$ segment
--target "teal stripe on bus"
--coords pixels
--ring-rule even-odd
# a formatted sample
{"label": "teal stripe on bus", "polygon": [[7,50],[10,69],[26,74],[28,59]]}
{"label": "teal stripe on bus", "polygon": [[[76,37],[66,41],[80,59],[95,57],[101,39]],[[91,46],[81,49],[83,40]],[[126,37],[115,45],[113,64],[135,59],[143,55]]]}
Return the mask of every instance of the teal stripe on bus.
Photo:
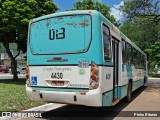
{"label": "teal stripe on bus", "polygon": [[77,88],[79,89],[75,88],[58,88],[44,87],[32,87],[34,86],[30,87],[34,90],[40,90],[49,91],[53,91],[66,92],[88,92],[89,90],[90,89],[82,88]]}
{"label": "teal stripe on bus", "polygon": [[113,98],[113,91],[111,91],[113,90],[109,91],[105,93],[103,93],[102,98],[102,106],[111,106]]}
{"label": "teal stripe on bus", "polygon": [[144,85],[144,79],[140,79],[142,80],[133,81],[133,86],[131,87],[133,87],[132,91],[133,91]]}

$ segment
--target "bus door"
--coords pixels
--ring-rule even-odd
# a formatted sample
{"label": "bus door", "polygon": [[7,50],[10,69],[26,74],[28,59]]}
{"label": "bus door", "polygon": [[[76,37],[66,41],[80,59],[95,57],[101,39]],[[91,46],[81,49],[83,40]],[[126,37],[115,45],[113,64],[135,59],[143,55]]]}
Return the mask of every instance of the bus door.
{"label": "bus door", "polygon": [[119,42],[114,38],[112,38],[112,44],[113,58],[113,66],[114,64],[113,73],[113,101],[117,99],[118,97],[118,64],[119,56],[118,52],[119,46]]}

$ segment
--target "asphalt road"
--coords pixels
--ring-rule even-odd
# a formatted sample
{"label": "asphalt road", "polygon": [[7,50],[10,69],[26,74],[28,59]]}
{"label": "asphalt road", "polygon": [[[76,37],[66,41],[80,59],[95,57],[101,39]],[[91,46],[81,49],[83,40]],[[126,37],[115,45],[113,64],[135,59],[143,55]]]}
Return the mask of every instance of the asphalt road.
{"label": "asphalt road", "polygon": [[[160,79],[157,79],[153,78],[148,80],[148,87],[141,88],[135,91],[132,95],[133,98],[131,102],[126,104],[125,99],[121,100],[118,104],[113,107],[105,107],[99,108],[83,106],[72,105],[68,105],[42,114],[43,117],[41,118],[33,118],[33,120],[81,120],[79,119],[88,120],[109,120],[107,119],[122,120],[159,120],[160,118],[156,117],[152,117],[158,115],[160,116]],[[22,120],[31,120],[31,118],[25,119]],[[148,117],[143,117],[143,115],[145,115]]]}
{"label": "asphalt road", "polygon": [[[4,73],[0,72],[0,80],[3,79],[12,79],[13,77],[13,75],[9,73]],[[25,74],[18,74],[18,78],[25,78],[26,77]]]}

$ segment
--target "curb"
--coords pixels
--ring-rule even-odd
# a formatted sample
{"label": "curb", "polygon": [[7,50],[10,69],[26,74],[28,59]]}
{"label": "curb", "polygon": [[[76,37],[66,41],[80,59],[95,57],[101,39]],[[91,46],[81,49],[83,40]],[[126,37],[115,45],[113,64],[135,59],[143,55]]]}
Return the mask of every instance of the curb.
{"label": "curb", "polygon": [[147,79],[152,80],[158,79],[159,81],[160,78],[151,78],[151,77]]}
{"label": "curb", "polygon": [[32,111],[40,111],[44,112],[48,111],[62,107],[66,105],[67,104],[59,104],[53,103],[50,103],[36,107],[26,110],[21,111],[23,112]]}

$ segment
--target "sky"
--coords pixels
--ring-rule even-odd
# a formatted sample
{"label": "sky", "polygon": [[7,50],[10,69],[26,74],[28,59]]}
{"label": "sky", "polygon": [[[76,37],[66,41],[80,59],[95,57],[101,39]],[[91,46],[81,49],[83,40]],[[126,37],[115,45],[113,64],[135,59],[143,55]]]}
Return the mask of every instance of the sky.
{"label": "sky", "polygon": [[[123,5],[123,0],[98,0],[98,1],[106,4],[111,7],[111,15],[115,15],[113,16],[115,17],[117,21],[119,21],[123,18],[122,13],[118,10],[120,9],[118,9],[120,5]],[[60,11],[65,11],[67,9],[72,9],[73,8],[73,4],[78,1],[83,1],[81,0],[53,0],[53,2],[54,2],[60,7]]]}

